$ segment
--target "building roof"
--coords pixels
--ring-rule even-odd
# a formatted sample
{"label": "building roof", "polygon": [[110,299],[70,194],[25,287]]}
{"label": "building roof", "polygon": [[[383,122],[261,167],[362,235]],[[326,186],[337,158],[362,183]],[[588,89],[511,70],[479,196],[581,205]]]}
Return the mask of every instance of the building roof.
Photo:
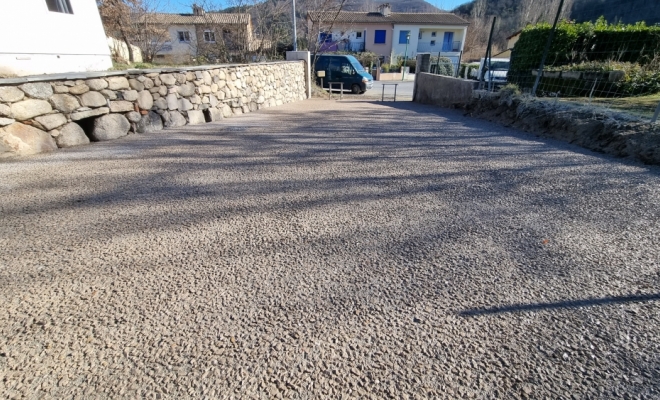
{"label": "building roof", "polygon": [[185,14],[156,13],[150,14],[148,18],[154,23],[166,25],[184,25],[207,24],[236,25],[245,25],[250,23],[250,15],[241,13],[216,13],[208,12],[203,15]]}
{"label": "building roof", "polygon": [[382,23],[405,24],[425,24],[448,25],[469,25],[468,21],[453,14],[449,13],[390,13],[387,17],[379,12],[350,12],[342,11],[338,13],[331,11],[309,11],[308,18],[315,22],[319,21],[326,22],[333,22],[342,24],[365,23]]}

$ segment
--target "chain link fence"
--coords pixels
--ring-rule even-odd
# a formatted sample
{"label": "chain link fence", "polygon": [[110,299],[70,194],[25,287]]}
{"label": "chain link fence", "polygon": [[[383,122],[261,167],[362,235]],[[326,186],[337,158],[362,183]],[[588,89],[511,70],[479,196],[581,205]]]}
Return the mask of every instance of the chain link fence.
{"label": "chain link fence", "polygon": [[[564,4],[562,0],[552,21],[529,25],[509,38],[509,42],[514,42],[510,51],[509,66],[506,77],[507,84],[514,84],[524,93],[541,98],[583,106],[598,107],[602,109],[621,112],[656,123],[660,109],[660,24],[648,25],[642,21],[624,23],[620,21],[607,21],[603,16],[594,21],[578,22],[560,19]],[[626,0],[608,0],[608,7],[625,7]],[[649,15],[657,5],[652,2],[645,2]],[[637,10],[643,15],[645,10]]]}

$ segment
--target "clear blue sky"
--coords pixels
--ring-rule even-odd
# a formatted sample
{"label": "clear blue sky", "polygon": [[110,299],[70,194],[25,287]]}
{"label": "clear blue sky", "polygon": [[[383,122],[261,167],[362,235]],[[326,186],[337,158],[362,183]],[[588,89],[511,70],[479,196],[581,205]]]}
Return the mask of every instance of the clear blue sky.
{"label": "clear blue sky", "polygon": [[[167,4],[159,11],[175,13],[191,13],[191,5],[195,0],[169,0],[169,5],[167,0],[162,3]],[[457,6],[468,2],[470,0],[426,0],[431,4],[441,9],[450,10]],[[210,3],[220,8],[224,8],[231,3],[230,1],[216,0],[207,0],[206,3]],[[206,1],[201,0],[197,2],[202,4]],[[386,3],[386,0],[382,1]]]}

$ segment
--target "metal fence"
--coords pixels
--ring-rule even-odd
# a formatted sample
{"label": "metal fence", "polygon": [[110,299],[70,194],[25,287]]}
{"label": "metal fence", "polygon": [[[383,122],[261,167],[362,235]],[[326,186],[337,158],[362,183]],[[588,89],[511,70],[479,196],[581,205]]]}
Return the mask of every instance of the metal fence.
{"label": "metal fence", "polygon": [[[547,20],[533,25],[528,25],[519,32],[507,36],[509,42],[506,50],[509,61],[507,72],[499,77],[502,84],[514,84],[523,92],[541,99],[545,98],[581,106],[598,107],[602,109],[625,113],[656,124],[660,111],[660,21],[653,20],[647,24],[636,16],[658,16],[656,2],[636,2],[635,16],[613,17],[609,20],[604,16],[582,22],[561,18],[575,14],[575,4],[569,9],[564,9],[565,3],[561,0]],[[491,40],[485,55],[486,65],[478,71],[486,89],[496,90],[499,85],[491,84],[498,79],[497,69],[488,67],[497,63],[498,55],[493,53],[494,45]],[[618,9],[630,8],[630,0],[608,0],[606,9],[601,2],[591,2],[593,9],[581,10],[582,14],[607,16],[609,8]],[[489,36],[501,37],[510,33],[498,31],[494,22]]]}

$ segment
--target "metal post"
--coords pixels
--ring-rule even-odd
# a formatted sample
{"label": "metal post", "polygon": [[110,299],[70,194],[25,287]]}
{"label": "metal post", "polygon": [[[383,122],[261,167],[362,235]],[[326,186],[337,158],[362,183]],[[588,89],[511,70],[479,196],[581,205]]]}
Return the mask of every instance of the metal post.
{"label": "metal post", "polygon": [[656,123],[657,120],[660,115],[660,102],[659,102],[654,114],[651,120],[652,125],[653,124]]}
{"label": "metal post", "polygon": [[410,39],[410,31],[407,35],[406,40],[407,38],[406,45],[404,59],[404,61],[402,69],[403,69],[402,76],[402,81],[404,81],[405,77],[405,71],[407,60],[407,54],[408,46]]}
{"label": "metal post", "polygon": [[531,94],[535,96],[543,71],[544,66],[546,59],[548,53],[555,33],[558,20],[564,4],[564,0],[561,0],[555,17],[553,25],[546,44],[542,58]]}
{"label": "metal post", "polygon": [[297,51],[297,38],[296,19],[296,9],[295,0],[292,0],[293,16],[293,51]]}
{"label": "metal post", "polygon": [[484,70],[485,68],[485,63],[488,58],[490,54],[491,46],[492,42],[492,38],[496,21],[496,17],[493,17],[493,20],[490,32],[489,37],[486,53],[484,59],[484,63],[481,67],[481,69],[479,79],[479,90],[483,89],[483,80],[485,72]]}

